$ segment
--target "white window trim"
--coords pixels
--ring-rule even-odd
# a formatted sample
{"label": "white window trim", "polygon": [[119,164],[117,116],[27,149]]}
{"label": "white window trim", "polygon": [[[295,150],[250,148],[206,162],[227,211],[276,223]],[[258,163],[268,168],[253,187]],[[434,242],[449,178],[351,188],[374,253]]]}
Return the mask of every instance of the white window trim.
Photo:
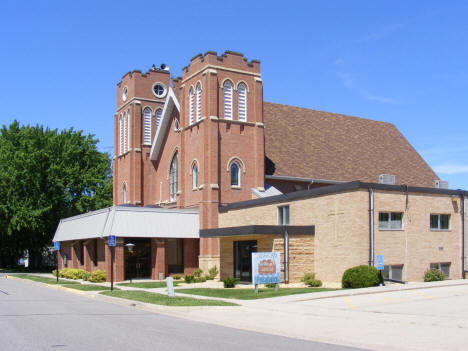
{"label": "white window trim", "polygon": [[[245,83],[239,83],[237,87],[238,97],[238,120],[243,122],[247,122],[248,118],[247,111],[247,97],[248,89]],[[240,98],[240,92],[239,87],[243,87],[242,86],[244,87],[243,92],[244,90],[244,99],[243,104],[242,106],[242,101]],[[241,111],[242,107],[243,109],[243,114],[244,114],[242,118],[240,117],[242,116]]]}
{"label": "white window trim", "polygon": [[[156,108],[154,116],[155,116],[155,133],[156,133],[160,126],[161,122],[162,115],[163,111],[164,110],[160,108]],[[158,117],[158,113],[159,115],[159,120]]]}
{"label": "white window trim", "polygon": [[196,87],[196,120],[197,122],[200,121],[201,117],[201,96],[202,92],[201,85],[199,82]]}
{"label": "white window trim", "polygon": [[[241,164],[236,160],[232,162],[231,162],[229,166],[229,176],[230,174],[229,181],[230,187],[233,189],[241,189],[241,179],[242,171]],[[238,185],[232,185],[231,181],[232,179],[231,171],[234,164],[236,164],[238,169],[237,171],[238,175]]]}
{"label": "white window trim", "polygon": [[194,91],[193,87],[190,87],[189,92],[189,123],[190,125],[194,123]]}
{"label": "white window trim", "polygon": [[[290,225],[290,213],[291,215],[290,209],[290,205],[283,205],[277,207],[277,224],[280,225]],[[288,223],[281,223],[283,222],[285,218],[285,211],[286,207],[288,210]]]}
{"label": "white window trim", "polygon": [[[404,214],[403,212],[391,211],[390,212],[384,211],[379,211],[378,214],[378,220],[377,222],[378,230],[383,231],[404,231]],[[390,225],[391,221],[391,214],[393,213],[397,213],[402,214],[401,223],[401,227],[399,228],[389,228],[391,227],[386,228],[382,228],[380,225],[380,214],[388,214],[389,216],[389,220],[388,222]]]}
{"label": "white window trim", "polygon": [[[153,84],[151,89],[154,96],[158,98],[164,98],[167,94],[167,88],[165,84],[161,82],[158,81]],[[154,91],[154,87],[159,84],[164,88],[164,90],[163,94],[159,95],[157,95]]]}
{"label": "white window trim", "polygon": [[[430,216],[429,224],[430,228],[430,231],[437,232],[447,232],[451,231],[451,215],[446,213],[431,213]],[[450,218],[447,219],[449,220],[448,227],[447,229],[441,229],[441,215],[446,215]],[[431,225],[431,216],[435,216],[436,214],[438,217],[438,228],[432,228]]]}
{"label": "white window trim", "polygon": [[[234,89],[233,84],[230,80],[226,80],[223,84],[223,118],[228,120],[232,120],[233,118],[233,93]],[[230,97],[226,95],[230,93]],[[229,87],[230,89],[227,88]]]}
{"label": "white window trim", "polygon": [[152,125],[152,111],[150,107],[145,107],[143,110],[143,144],[146,145],[151,145]]}

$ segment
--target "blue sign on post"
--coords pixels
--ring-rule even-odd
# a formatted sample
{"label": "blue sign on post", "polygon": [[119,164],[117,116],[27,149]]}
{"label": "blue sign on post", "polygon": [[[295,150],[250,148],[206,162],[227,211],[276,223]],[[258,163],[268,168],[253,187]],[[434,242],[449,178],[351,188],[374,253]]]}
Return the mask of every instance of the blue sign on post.
{"label": "blue sign on post", "polygon": [[55,251],[59,251],[60,249],[60,242],[54,242],[54,249]]}
{"label": "blue sign on post", "polygon": [[280,269],[281,271],[280,262],[280,254],[277,252],[252,252],[252,271],[253,284],[264,284],[273,283],[277,284],[280,283],[281,276]]}
{"label": "blue sign on post", "polygon": [[113,247],[117,246],[116,245],[116,236],[110,235],[109,234],[108,241],[108,246]]}
{"label": "blue sign on post", "polygon": [[380,270],[384,270],[384,266],[383,255],[377,255],[377,269]]}

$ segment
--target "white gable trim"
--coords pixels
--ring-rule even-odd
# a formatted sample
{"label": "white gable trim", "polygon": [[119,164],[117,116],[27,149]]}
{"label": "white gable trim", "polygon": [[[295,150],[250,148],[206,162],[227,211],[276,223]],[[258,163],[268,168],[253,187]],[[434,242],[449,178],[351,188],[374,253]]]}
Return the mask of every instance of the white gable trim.
{"label": "white gable trim", "polygon": [[153,141],[151,150],[150,155],[150,159],[154,161],[158,160],[160,156],[163,146],[164,137],[168,128],[170,127],[170,117],[175,106],[178,112],[180,110],[180,106],[178,101],[171,87],[169,89],[166,100],[164,106],[160,122],[160,125],[157,130]]}

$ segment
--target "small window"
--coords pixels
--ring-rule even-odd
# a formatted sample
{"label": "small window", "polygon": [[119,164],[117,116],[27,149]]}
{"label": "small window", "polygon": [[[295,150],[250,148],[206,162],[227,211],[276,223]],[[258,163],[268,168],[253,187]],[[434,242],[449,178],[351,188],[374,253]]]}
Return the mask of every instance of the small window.
{"label": "small window", "polygon": [[384,266],[384,272],[383,270],[384,279],[388,280],[403,281],[403,265],[394,265],[388,266]]}
{"label": "small window", "polygon": [[289,205],[285,205],[287,206],[281,206],[277,208],[278,212],[277,211],[278,217],[278,224],[281,225],[289,225],[290,223],[290,219],[289,212],[290,214]]}
{"label": "small window", "polygon": [[123,202],[121,203],[126,204],[127,202],[127,191],[126,184],[124,184],[123,187]]}
{"label": "small window", "polygon": [[191,86],[189,93],[189,124],[193,124],[194,122],[194,92],[192,87]]}
{"label": "small window", "polygon": [[80,265],[84,265],[84,250],[85,246],[83,241],[80,241],[80,245],[79,260]]}
{"label": "small window", "polygon": [[230,81],[226,81],[223,86],[223,91],[224,97],[223,102],[224,100],[224,118],[227,119],[232,119],[232,103],[233,87],[231,82]]}
{"label": "small window", "polygon": [[156,97],[160,98],[164,97],[166,90],[165,86],[161,83],[158,82],[154,84],[152,89],[153,91],[153,93]]}
{"label": "small window", "polygon": [[230,169],[231,177],[231,187],[240,187],[240,167],[238,163],[237,162],[233,162],[231,165]]}
{"label": "small window", "polygon": [[152,143],[151,142],[151,115],[152,113],[150,108],[145,108],[143,112],[143,143],[147,145]]}
{"label": "small window", "polygon": [[379,229],[388,230],[397,230],[402,229],[402,221],[403,213],[399,212],[380,212],[379,215]]}
{"label": "small window", "polygon": [[125,102],[127,100],[128,96],[128,89],[126,85],[123,90],[122,97],[123,102]]}
{"label": "small window", "polygon": [[245,84],[242,83],[238,85],[238,120],[241,121],[247,121],[247,89]]}
{"label": "small window", "polygon": [[157,132],[158,129],[160,125],[161,121],[162,113],[162,109],[157,109],[155,113],[155,131]]}
{"label": "small window", "polygon": [[178,185],[178,156],[176,152],[171,162],[170,169],[170,197],[170,201],[176,201],[177,199]]}
{"label": "small window", "polygon": [[180,130],[180,126],[179,121],[177,118],[174,123],[174,131],[176,131],[176,132]]}
{"label": "small window", "polygon": [[197,189],[198,187],[198,169],[197,164],[194,164],[192,170],[192,186],[193,190]]}
{"label": "small window", "polygon": [[431,214],[430,217],[430,229],[433,230],[449,230],[450,228],[450,215],[446,214]]}
{"label": "small window", "polygon": [[196,119],[198,122],[201,118],[201,87],[200,83],[198,83],[196,89]]}
{"label": "small window", "polygon": [[430,269],[436,269],[441,271],[445,274],[446,278],[450,278],[450,269],[451,263],[431,263],[430,265]]}

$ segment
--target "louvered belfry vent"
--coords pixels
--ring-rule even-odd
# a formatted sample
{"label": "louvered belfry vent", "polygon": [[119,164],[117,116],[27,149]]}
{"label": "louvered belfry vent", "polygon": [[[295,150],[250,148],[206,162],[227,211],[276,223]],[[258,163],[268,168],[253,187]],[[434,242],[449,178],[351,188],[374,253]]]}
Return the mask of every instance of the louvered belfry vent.
{"label": "louvered belfry vent", "polygon": [[380,175],[379,176],[379,183],[381,184],[385,184],[394,185],[395,183],[395,175],[386,174],[382,174]]}

